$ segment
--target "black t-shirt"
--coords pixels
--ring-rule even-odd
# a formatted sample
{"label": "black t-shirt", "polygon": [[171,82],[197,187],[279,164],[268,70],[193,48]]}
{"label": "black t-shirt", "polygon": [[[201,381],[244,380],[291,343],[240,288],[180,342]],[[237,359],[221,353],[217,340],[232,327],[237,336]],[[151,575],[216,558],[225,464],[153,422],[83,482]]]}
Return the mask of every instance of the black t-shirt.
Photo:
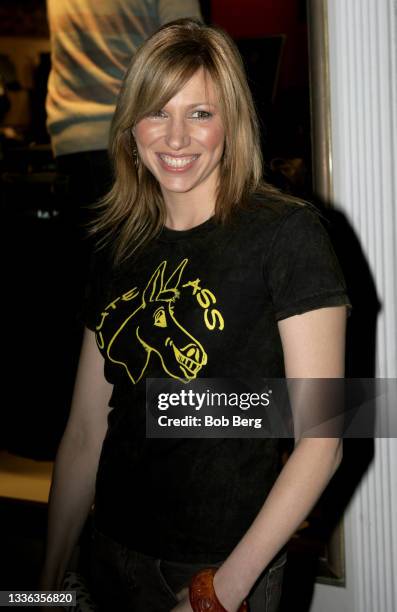
{"label": "black t-shirt", "polygon": [[97,478],[95,518],[98,529],[131,548],[153,556],[176,561],[216,562],[225,557],[239,541],[260,509],[276,478],[279,470],[278,441],[271,439],[147,439],[145,429],[145,379],[171,377],[184,382],[200,377],[249,378],[284,376],[283,356],[277,320],[318,308],[348,304],[344,281],[326,232],[316,214],[308,207],[292,203],[258,200],[247,209],[236,212],[228,225],[218,225],[212,219],[188,231],[165,230],[141,254],[114,275],[102,258],[93,273],[86,304],[86,325],[96,332],[98,345],[105,359],[105,377],[114,385],[108,431],[103,446]]}

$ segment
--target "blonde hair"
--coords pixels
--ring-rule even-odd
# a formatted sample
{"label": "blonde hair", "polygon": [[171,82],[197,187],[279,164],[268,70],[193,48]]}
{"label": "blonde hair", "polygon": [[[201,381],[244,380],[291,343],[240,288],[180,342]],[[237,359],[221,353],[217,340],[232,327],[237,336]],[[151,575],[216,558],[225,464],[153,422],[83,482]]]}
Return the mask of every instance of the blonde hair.
{"label": "blonde hair", "polygon": [[220,110],[225,132],[225,142],[224,153],[220,163],[220,176],[216,201],[215,218],[218,222],[225,222],[233,209],[246,203],[254,192],[274,194],[278,191],[262,181],[263,170],[258,121],[240,55],[232,40],[225,32],[190,19],[180,19],[164,26],[155,33],[142,45],[133,58],[124,79],[120,93],[110,132],[110,153],[113,160],[115,181],[111,190],[99,204],[99,214],[91,228],[91,233],[99,236],[98,245],[112,244],[115,264],[119,263],[131,254],[145,245],[160,232],[165,220],[165,207],[158,182],[144,165],[136,159],[136,145],[133,134],[133,128],[146,114],[162,109],[171,98],[177,94],[200,67],[212,80],[219,98]]}

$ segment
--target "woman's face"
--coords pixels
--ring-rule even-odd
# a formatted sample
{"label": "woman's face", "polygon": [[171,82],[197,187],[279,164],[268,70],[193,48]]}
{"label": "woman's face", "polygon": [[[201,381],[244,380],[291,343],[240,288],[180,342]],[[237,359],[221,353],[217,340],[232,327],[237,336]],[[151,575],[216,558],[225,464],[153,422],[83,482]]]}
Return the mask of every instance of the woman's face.
{"label": "woman's face", "polygon": [[134,132],[140,159],[159,182],[166,203],[171,201],[177,193],[190,193],[214,200],[219,175],[220,162],[223,154],[225,134],[216,92],[211,78],[205,74],[203,69],[199,69],[178,93],[161,109],[150,114],[137,123]]}

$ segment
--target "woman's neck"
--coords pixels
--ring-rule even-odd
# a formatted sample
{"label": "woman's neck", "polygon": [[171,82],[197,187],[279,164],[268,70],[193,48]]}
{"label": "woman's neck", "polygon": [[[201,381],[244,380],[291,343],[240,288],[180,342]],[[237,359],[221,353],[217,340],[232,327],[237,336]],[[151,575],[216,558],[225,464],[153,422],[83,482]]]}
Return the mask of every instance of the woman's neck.
{"label": "woman's neck", "polygon": [[215,197],[211,198],[207,197],[204,199],[195,194],[189,193],[173,193],[171,197],[164,197],[166,208],[166,219],[165,224],[169,229],[180,230],[187,230],[197,226],[203,223],[213,216],[215,208]]}

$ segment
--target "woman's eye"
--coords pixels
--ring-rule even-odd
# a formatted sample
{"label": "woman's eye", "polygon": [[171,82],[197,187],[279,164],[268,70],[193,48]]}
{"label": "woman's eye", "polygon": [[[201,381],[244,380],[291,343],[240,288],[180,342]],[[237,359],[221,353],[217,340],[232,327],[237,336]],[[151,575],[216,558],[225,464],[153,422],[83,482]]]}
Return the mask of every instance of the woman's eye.
{"label": "woman's eye", "polygon": [[212,117],[212,113],[208,112],[209,111],[198,110],[196,111],[194,111],[191,116],[196,119],[204,120]]}
{"label": "woman's eye", "polygon": [[162,110],[156,110],[158,111],[154,111],[150,112],[148,116],[151,118],[162,118],[166,116],[165,112]]}

